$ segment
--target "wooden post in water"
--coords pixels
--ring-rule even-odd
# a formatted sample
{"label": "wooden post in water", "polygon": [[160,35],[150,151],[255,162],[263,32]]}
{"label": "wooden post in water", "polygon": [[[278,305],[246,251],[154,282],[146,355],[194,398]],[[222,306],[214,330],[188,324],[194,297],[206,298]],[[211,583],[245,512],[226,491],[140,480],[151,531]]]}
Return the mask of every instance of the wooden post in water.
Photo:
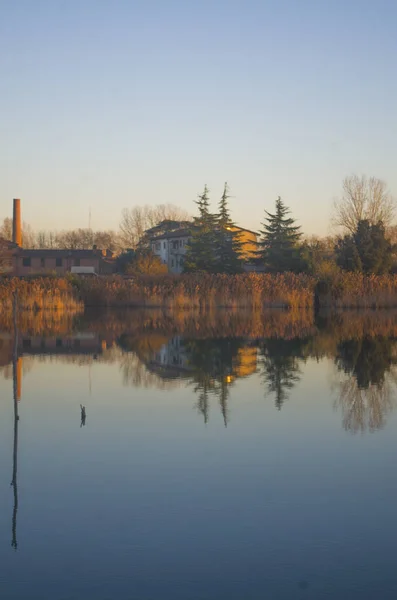
{"label": "wooden post in water", "polygon": [[13,469],[11,486],[13,487],[14,499],[14,503],[12,519],[12,540],[11,544],[14,549],[17,550],[17,522],[18,500],[17,470],[18,460],[18,424],[19,420],[18,409],[18,405],[20,385],[20,370],[18,362],[18,347],[17,308],[18,298],[17,291],[15,291],[13,301],[13,331],[14,335],[13,344],[13,393],[14,415],[13,457]]}

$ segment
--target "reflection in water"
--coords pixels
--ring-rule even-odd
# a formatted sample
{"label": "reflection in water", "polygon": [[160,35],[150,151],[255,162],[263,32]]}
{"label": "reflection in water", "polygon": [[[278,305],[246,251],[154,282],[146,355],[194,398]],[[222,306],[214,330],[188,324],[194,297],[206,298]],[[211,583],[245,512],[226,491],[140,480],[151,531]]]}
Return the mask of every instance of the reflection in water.
{"label": "reflection in water", "polygon": [[[210,407],[216,401],[226,428],[230,420],[230,393],[236,381],[259,372],[266,396],[273,396],[276,409],[281,410],[302,377],[304,364],[311,358],[317,360],[332,359],[336,369],[333,390],[337,392],[336,407],[341,410],[343,427],[351,432],[380,429],[393,407],[394,390],[397,382],[397,312],[343,313],[318,317],[316,321],[311,313],[289,313],[281,310],[261,313],[221,312],[214,314],[167,313],[159,311],[133,312],[126,314],[108,313],[95,319],[92,315],[68,321],[40,317],[46,324],[45,333],[41,333],[38,325],[27,320],[14,318],[13,331],[6,322],[0,324],[0,369],[5,377],[11,377],[10,363],[14,380],[14,398],[18,399],[21,393],[22,365],[25,373],[37,362],[63,362],[90,366],[94,361],[119,364],[124,385],[147,388],[170,389],[191,384],[196,396],[195,407],[206,424],[210,419]],[[81,406],[81,427],[86,423],[85,409]],[[15,412],[15,441],[18,433],[17,406]],[[23,328],[19,336],[16,326],[19,322]]]}
{"label": "reflection in water", "polygon": [[366,388],[359,388],[356,378],[352,377],[340,383],[338,398],[335,404],[342,409],[344,429],[354,432],[365,432],[367,429],[371,431],[381,429],[384,425],[387,417],[394,405],[393,396],[394,391],[388,380],[382,386],[370,385]]}
{"label": "reflection in water", "polygon": [[384,426],[386,418],[393,406],[393,389],[397,381],[397,375],[395,368],[397,361],[395,340],[381,336],[373,337],[365,336],[360,339],[351,339],[342,341],[338,345],[335,362],[339,370],[343,372],[349,376],[339,383],[339,394],[337,404],[341,407],[343,414],[343,424],[346,429],[355,432],[359,431],[363,432],[367,429],[373,431]]}
{"label": "reflection in water", "polygon": [[227,427],[229,416],[228,401],[230,392],[229,388],[233,385],[236,378],[246,376],[256,371],[256,348],[255,357],[251,365],[247,364],[247,356],[250,352],[250,347],[244,338],[220,338],[214,339],[195,340],[191,339],[178,341],[178,347],[183,349],[182,353],[183,359],[178,354],[174,362],[184,363],[184,369],[189,368],[189,380],[193,384],[197,399],[196,408],[203,417],[205,424],[209,418],[209,396],[214,396],[218,401],[225,427]]}
{"label": "reflection in water", "polygon": [[305,344],[305,340],[295,339],[289,340],[277,339],[273,339],[265,340],[260,344],[262,373],[265,387],[265,393],[269,395],[274,395],[275,405],[279,411],[288,398],[293,387],[300,381],[301,372],[299,362],[304,360],[303,349]]}
{"label": "reflection in water", "polygon": [[[3,526],[1,598],[62,597],[78,600],[102,598],[257,598],[266,590],[270,598],[317,597],[341,598],[346,588],[352,600],[367,598],[395,598],[397,588],[393,568],[395,541],[390,523],[394,513],[393,442],[391,414],[397,381],[397,330],[389,313],[384,319],[379,313],[361,318],[354,314],[323,319],[320,323],[275,311],[269,315],[251,317],[219,314],[217,328],[212,317],[209,331],[200,316],[195,333],[189,316],[143,319],[133,313],[123,321],[123,331],[118,320],[79,321],[67,332],[27,330],[0,326],[0,379],[7,396],[3,406],[3,485]],[[348,432],[378,430],[389,419],[387,435],[352,437],[341,428],[341,421]],[[371,511],[377,515],[374,523],[367,523]],[[13,443],[11,439],[11,406],[13,410]],[[38,537],[38,523],[46,535]]]}
{"label": "reflection in water", "polygon": [[16,551],[18,546],[17,539],[17,522],[18,500],[18,484],[17,477],[18,455],[18,426],[19,422],[18,403],[21,393],[21,361],[18,356],[18,339],[17,316],[17,293],[15,291],[13,305],[13,332],[14,336],[13,353],[13,396],[14,418],[13,445],[13,465],[11,486],[13,487],[14,501],[12,519],[12,538],[11,545]]}
{"label": "reflection in water", "polygon": [[86,410],[85,406],[84,406],[80,404],[81,412],[81,422],[80,427],[81,427],[85,426],[86,422]]}

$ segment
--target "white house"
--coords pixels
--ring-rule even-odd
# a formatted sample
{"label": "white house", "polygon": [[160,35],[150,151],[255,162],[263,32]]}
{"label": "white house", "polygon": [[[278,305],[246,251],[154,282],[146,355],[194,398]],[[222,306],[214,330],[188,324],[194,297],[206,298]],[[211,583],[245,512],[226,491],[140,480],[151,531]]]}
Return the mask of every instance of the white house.
{"label": "white house", "polygon": [[191,230],[182,228],[159,236],[151,240],[152,252],[159,257],[162,263],[167,265],[169,273],[182,273],[183,269],[184,259]]}
{"label": "white house", "polygon": [[[160,258],[161,262],[168,266],[168,272],[178,274],[183,273],[184,260],[192,229],[186,226],[186,222],[181,222],[181,226],[171,231],[150,237],[151,248],[153,253]],[[242,258],[247,262],[255,258],[257,247],[257,234],[250,230],[233,225],[227,229],[237,233],[242,246]]]}

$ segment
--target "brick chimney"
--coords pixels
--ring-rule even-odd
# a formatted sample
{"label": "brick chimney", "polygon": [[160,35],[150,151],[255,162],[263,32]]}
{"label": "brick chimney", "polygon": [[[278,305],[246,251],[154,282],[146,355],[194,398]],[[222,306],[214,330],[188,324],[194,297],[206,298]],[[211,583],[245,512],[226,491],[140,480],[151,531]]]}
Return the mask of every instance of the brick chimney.
{"label": "brick chimney", "polygon": [[22,246],[22,241],[21,218],[21,210],[20,199],[14,199],[13,202],[13,239],[12,241],[20,247]]}

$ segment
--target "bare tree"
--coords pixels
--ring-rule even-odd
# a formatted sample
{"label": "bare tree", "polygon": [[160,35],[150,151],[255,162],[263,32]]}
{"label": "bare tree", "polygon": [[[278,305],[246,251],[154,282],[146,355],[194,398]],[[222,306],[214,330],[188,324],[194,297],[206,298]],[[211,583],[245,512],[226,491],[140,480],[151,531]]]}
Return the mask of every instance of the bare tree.
{"label": "bare tree", "polygon": [[12,250],[10,247],[9,241],[2,237],[0,237],[0,274],[8,273],[11,269],[12,265]]}
{"label": "bare tree", "polygon": [[340,227],[351,233],[356,231],[359,220],[368,220],[371,224],[375,224],[381,221],[385,227],[388,227],[391,223],[395,214],[396,204],[389,191],[385,182],[374,177],[367,178],[366,176],[359,177],[356,175],[347,176],[343,181],[343,193],[341,197],[334,202],[334,213],[332,221],[335,227]]}
{"label": "bare tree", "polygon": [[102,231],[94,231],[94,243],[98,248],[107,249],[114,251],[118,249],[119,245],[118,235],[114,231],[108,230]]}
{"label": "bare tree", "polygon": [[36,242],[37,248],[44,249],[51,249],[58,248],[58,236],[57,232],[41,230],[37,232],[36,238]]}
{"label": "bare tree", "polygon": [[148,211],[150,207],[143,207],[137,206],[129,209],[125,207],[122,212],[122,218],[120,224],[120,239],[121,243],[124,248],[135,248],[137,245],[145,230],[152,225],[148,225],[149,221]]}
{"label": "bare tree", "polygon": [[90,229],[84,229],[80,228],[75,230],[69,230],[61,232],[57,236],[57,246],[67,249],[89,249],[93,247],[94,243],[94,232]]}
{"label": "bare tree", "polygon": [[4,239],[5,240],[12,241],[13,233],[13,224],[12,219],[8,217],[4,219],[2,224],[0,228],[0,237]]}
{"label": "bare tree", "polygon": [[191,218],[187,212],[171,204],[162,204],[154,207],[146,206],[137,206],[130,208],[123,208],[119,235],[120,239],[120,243],[123,248],[135,248],[146,230],[157,225],[165,220],[190,220]]}
{"label": "bare tree", "polygon": [[37,246],[36,236],[34,231],[30,225],[24,222],[22,225],[22,246],[25,248],[36,248]]}
{"label": "bare tree", "polygon": [[[36,237],[34,232],[31,226],[25,222],[24,222],[22,226],[22,245],[27,248],[32,248],[36,247]],[[4,238],[5,240],[12,241],[13,235],[13,223],[12,219],[7,217],[3,220],[3,224],[0,228],[0,237]]]}

